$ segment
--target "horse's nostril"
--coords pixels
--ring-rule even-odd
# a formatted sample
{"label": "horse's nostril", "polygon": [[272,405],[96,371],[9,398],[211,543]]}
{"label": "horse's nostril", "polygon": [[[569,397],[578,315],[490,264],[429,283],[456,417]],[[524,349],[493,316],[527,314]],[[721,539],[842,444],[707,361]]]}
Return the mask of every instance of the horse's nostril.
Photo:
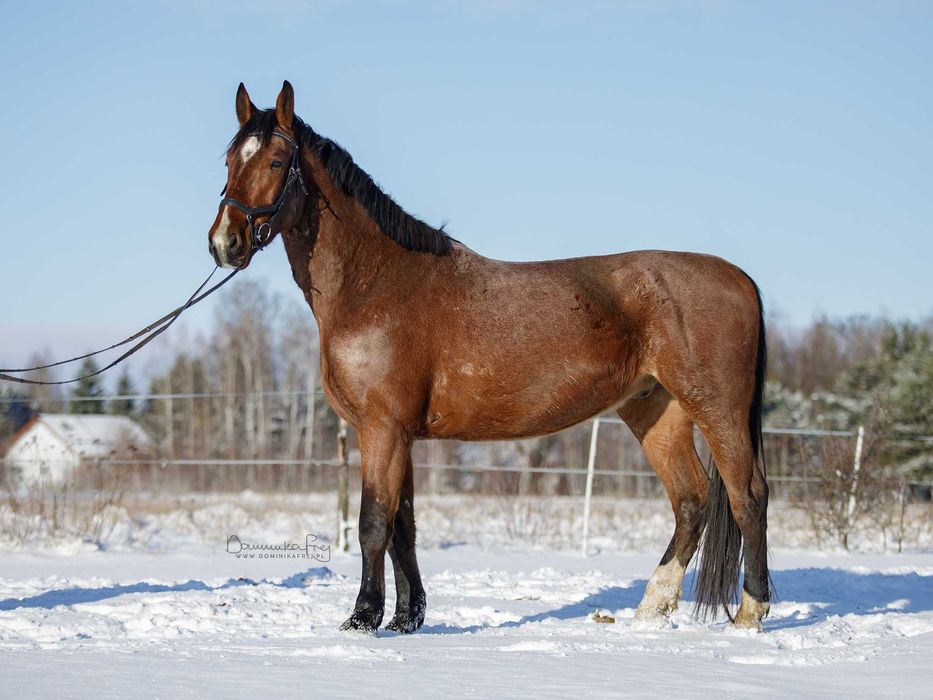
{"label": "horse's nostril", "polygon": [[236,253],[239,248],[239,238],[235,235],[230,235],[228,238],[228,250],[232,253]]}

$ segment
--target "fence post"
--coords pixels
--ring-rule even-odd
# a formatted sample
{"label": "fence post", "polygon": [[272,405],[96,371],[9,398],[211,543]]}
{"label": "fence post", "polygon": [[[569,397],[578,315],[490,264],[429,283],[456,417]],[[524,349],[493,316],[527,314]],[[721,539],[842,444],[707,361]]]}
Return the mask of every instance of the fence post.
{"label": "fence post", "polygon": [[339,551],[349,552],[349,535],[350,525],[348,520],[349,506],[348,486],[349,476],[349,469],[347,445],[347,422],[340,418],[339,424],[337,449],[338,471],[338,533],[337,544]]}
{"label": "fence post", "polygon": [[588,457],[586,483],[585,487],[581,553],[583,557],[587,556],[588,545],[589,523],[591,505],[592,489],[594,474],[598,433],[600,422],[600,418],[596,417],[593,422]]}
{"label": "fence post", "polygon": [[860,425],[857,431],[852,478],[847,508],[847,518],[849,526],[851,526],[857,503],[857,493],[863,448],[864,436],[864,427]]}

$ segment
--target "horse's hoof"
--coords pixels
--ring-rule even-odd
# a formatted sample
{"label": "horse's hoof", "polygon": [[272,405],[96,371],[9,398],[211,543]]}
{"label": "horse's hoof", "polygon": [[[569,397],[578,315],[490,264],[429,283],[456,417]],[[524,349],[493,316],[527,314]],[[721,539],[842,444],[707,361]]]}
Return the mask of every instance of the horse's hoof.
{"label": "horse's hoof", "polygon": [[734,627],[738,629],[746,629],[758,632],[763,632],[763,627],[761,621],[749,615],[744,615],[740,613],[736,615],[733,621]]}
{"label": "horse's hoof", "polygon": [[770,607],[769,602],[763,602],[757,600],[743,590],[741,605],[734,618],[733,623],[736,628],[748,629],[763,632],[762,619],[768,615]]}
{"label": "horse's hoof", "polygon": [[354,631],[373,636],[376,636],[376,631],[381,621],[381,615],[376,615],[373,611],[365,610],[355,610],[351,616],[341,625],[340,631]]}
{"label": "horse's hoof", "polygon": [[646,600],[642,601],[636,610],[634,618],[635,620],[647,622],[666,622],[678,606],[678,600]]}
{"label": "horse's hoof", "polygon": [[385,627],[386,630],[392,631],[401,634],[410,634],[421,628],[424,619],[422,615],[420,618],[412,617],[408,612],[396,613],[391,621]]}

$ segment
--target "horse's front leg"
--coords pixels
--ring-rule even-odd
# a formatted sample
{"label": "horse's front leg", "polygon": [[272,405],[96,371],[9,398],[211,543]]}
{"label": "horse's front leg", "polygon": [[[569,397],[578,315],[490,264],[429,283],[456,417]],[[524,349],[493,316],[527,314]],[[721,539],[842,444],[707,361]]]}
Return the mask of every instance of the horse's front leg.
{"label": "horse's front leg", "polygon": [[407,462],[399,506],[395,519],[394,530],[389,549],[389,553],[393,564],[396,586],[396,608],[392,620],[386,625],[386,629],[401,633],[410,633],[419,629],[423,624],[426,610],[426,599],[415,554],[416,534],[414,511],[414,496],[413,469],[410,457]]}
{"label": "horse's front leg", "polygon": [[359,526],[359,539],[362,556],[362,582],[353,613],[341,626],[341,630],[358,630],[374,634],[383,619],[385,597],[385,576],[384,565],[386,550],[393,535],[406,468],[410,460],[411,439],[405,432],[399,429],[392,430],[382,426],[375,427],[363,426],[359,432],[361,454],[362,490]]}

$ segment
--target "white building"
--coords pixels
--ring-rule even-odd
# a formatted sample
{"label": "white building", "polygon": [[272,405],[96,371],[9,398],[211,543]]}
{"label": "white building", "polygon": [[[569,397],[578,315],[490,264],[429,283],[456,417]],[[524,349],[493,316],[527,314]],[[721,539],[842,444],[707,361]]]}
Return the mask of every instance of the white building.
{"label": "white building", "polygon": [[7,464],[20,479],[27,484],[41,481],[62,482],[83,461],[91,461],[110,457],[117,451],[123,454],[149,451],[152,444],[150,438],[136,422],[125,416],[63,414],[41,414],[34,417],[22,427],[9,443],[3,456]]}

